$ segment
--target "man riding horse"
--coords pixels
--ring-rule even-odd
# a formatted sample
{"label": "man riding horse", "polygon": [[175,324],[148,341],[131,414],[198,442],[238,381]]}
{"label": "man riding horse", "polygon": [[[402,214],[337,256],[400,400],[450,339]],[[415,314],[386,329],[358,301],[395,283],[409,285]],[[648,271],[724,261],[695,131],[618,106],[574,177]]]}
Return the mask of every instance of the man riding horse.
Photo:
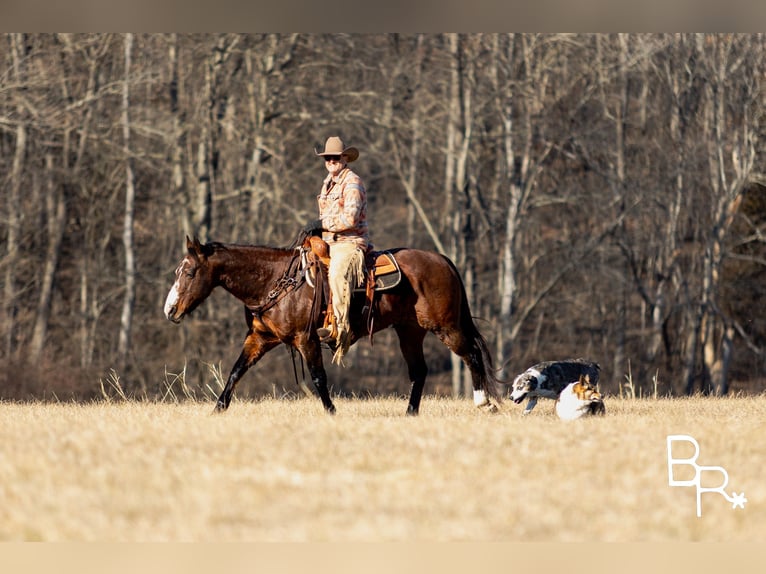
{"label": "man riding horse", "polygon": [[238,382],[269,351],[284,344],[298,351],[307,365],[313,383],[327,413],[335,413],[321,351],[321,335],[335,350],[333,361],[339,363],[350,346],[363,337],[390,327],[395,331],[411,385],[407,414],[417,415],[428,372],[422,341],[429,331],[462,360],[472,376],[474,405],[492,413],[501,401],[489,346],[474,322],[463,282],[453,262],[440,253],[401,247],[381,253],[369,267],[375,270],[366,285],[368,316],[348,313],[353,292],[365,282],[365,258],[370,247],[366,217],[366,192],[360,177],[347,167],[360,155],[356,148],[346,147],[340,137],[329,137],[322,152],[314,152],[323,159],[328,173],[318,197],[319,218],[302,229],[312,235],[321,230],[323,242],[313,236],[309,242],[320,260],[327,256],[321,250],[329,245],[328,282],[332,293],[323,328],[317,304],[323,293],[324,281],[317,282],[317,289],[309,289],[295,249],[211,242],[204,244],[186,237],[186,253],[176,268],[175,280],[165,300],[164,314],[176,324],[198,307],[219,286],[244,303],[247,332],[240,354],[216,403],[216,412],[228,409]]}

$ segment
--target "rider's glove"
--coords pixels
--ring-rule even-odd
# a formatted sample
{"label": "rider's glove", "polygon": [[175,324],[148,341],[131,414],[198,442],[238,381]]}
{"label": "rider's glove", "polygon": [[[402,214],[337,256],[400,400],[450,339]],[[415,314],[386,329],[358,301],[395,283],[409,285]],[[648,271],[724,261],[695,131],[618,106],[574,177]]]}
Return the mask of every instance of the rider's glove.
{"label": "rider's glove", "polygon": [[312,221],[305,225],[302,229],[303,232],[310,235],[317,231],[322,231],[322,222],[321,218],[316,220]]}

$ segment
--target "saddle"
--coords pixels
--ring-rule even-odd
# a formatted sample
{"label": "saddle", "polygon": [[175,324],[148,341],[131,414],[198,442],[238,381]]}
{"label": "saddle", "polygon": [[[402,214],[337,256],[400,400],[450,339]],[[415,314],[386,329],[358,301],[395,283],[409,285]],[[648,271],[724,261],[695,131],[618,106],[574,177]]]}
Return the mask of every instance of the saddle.
{"label": "saddle", "polygon": [[[395,287],[401,282],[401,271],[392,251],[380,251],[368,250],[365,254],[365,266],[366,272],[364,285],[356,288],[354,292],[384,291]],[[329,247],[326,242],[319,237],[313,236],[307,239],[301,250],[302,266],[306,273],[307,282],[313,287],[316,273],[310,261],[309,254],[324,265],[325,274],[330,261],[329,256]]]}
{"label": "saddle", "polygon": [[[302,267],[307,281],[315,290],[315,309],[326,304],[326,308],[324,312],[324,327],[330,330],[333,336],[337,334],[334,315],[332,308],[331,293],[329,288],[326,284],[327,278],[327,270],[330,262],[328,245],[321,237],[309,236],[300,248]],[[371,325],[374,296],[376,292],[385,291],[396,287],[401,281],[402,274],[393,252],[389,251],[376,251],[369,249],[365,254],[365,279],[363,285],[354,289],[354,293],[365,293],[365,307],[368,313],[369,332],[372,333]]]}

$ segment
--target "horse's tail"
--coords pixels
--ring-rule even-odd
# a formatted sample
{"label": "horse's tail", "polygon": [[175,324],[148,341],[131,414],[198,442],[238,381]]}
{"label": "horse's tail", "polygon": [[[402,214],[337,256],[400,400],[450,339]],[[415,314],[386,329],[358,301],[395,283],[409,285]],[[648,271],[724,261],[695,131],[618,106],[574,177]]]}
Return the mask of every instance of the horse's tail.
{"label": "horse's tail", "polygon": [[476,326],[471,316],[468,307],[464,305],[463,311],[468,313],[463,319],[467,333],[471,333],[472,345],[471,360],[480,376],[480,383],[484,392],[490,397],[494,399],[498,402],[502,402],[501,394],[499,390],[499,386],[502,382],[496,377],[492,356],[485,339]]}
{"label": "horse's tail", "polygon": [[445,257],[452,268],[459,282],[461,293],[461,330],[467,337],[471,346],[470,354],[471,370],[479,375],[479,382],[482,389],[487,395],[498,402],[502,402],[499,386],[502,382],[496,376],[491,353],[485,339],[474,322],[469,303],[466,290],[460,274],[452,261]]}

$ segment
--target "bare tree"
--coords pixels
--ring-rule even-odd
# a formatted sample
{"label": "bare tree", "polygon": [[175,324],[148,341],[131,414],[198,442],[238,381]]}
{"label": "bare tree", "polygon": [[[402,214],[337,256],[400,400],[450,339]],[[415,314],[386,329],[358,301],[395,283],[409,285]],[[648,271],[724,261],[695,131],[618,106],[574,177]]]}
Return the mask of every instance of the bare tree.
{"label": "bare tree", "polygon": [[34,362],[40,362],[47,337],[55,274],[58,266],[65,228],[66,216],[66,203],[62,189],[54,180],[54,163],[53,154],[49,151],[45,157],[45,178],[46,182],[45,205],[45,215],[47,222],[47,246],[42,274],[42,278],[32,338],[30,344],[30,355]]}
{"label": "bare tree", "polygon": [[136,271],[134,238],[135,212],[135,181],[131,143],[130,100],[131,74],[131,64],[134,38],[132,33],[126,33],[125,37],[124,50],[124,79],[122,97],[122,114],[121,121],[122,127],[123,145],[125,156],[125,203],[123,233],[122,237],[125,257],[125,285],[122,308],[117,352],[119,370],[124,372],[130,350],[134,308],[136,293]]}
{"label": "bare tree", "polygon": [[[18,350],[16,346],[16,322],[17,304],[16,267],[19,259],[20,225],[20,196],[25,167],[25,159],[27,148],[27,137],[28,133],[24,100],[19,95],[16,106],[16,115],[15,144],[12,167],[10,171],[8,200],[5,207],[8,211],[3,301],[4,319],[4,355],[9,358],[13,357]],[[15,33],[9,35],[11,63],[11,77],[20,91],[26,81],[25,34]]]}
{"label": "bare tree", "polygon": [[[467,40],[463,39],[460,34],[452,33],[447,36],[452,60],[450,71],[449,96],[449,112],[447,118],[447,145],[445,159],[444,198],[444,215],[442,221],[449,238],[446,248],[447,254],[463,272],[468,296],[470,302],[473,294],[472,285],[466,271],[468,260],[466,252],[467,243],[470,239],[464,202],[467,198],[469,152],[473,131],[473,110],[472,106],[474,71],[471,58],[466,53],[464,44]],[[466,390],[466,379],[462,363],[458,357],[451,355],[453,396],[463,395]]]}
{"label": "bare tree", "polygon": [[704,63],[709,78],[705,88],[707,98],[704,117],[708,155],[709,183],[711,192],[710,219],[712,226],[705,240],[702,289],[697,319],[703,346],[703,391],[724,394],[728,391],[727,377],[734,329],[727,317],[722,315],[718,303],[722,264],[726,254],[724,243],[741,200],[743,192],[753,170],[756,143],[753,123],[761,98],[752,81],[753,71],[761,69],[762,54],[759,46],[753,46],[750,37],[736,37],[699,35],[697,39],[699,56]]}

